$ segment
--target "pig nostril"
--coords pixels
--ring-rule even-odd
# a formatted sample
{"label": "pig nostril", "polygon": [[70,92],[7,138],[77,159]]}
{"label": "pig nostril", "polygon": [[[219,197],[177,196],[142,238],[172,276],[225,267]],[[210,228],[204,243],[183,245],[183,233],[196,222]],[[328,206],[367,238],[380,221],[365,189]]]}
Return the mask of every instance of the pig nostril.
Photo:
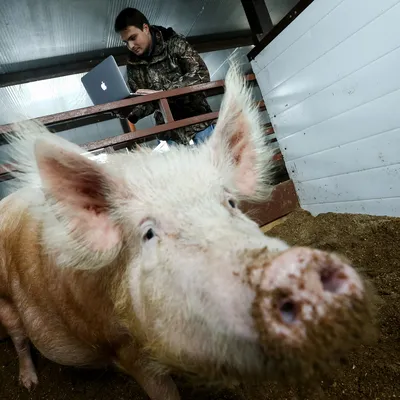
{"label": "pig nostril", "polygon": [[342,287],[346,279],[346,276],[342,274],[337,273],[336,271],[329,271],[331,272],[326,272],[321,274],[321,281],[323,288],[324,291],[332,293],[338,293]]}
{"label": "pig nostril", "polygon": [[282,320],[286,323],[293,323],[296,319],[297,313],[296,306],[294,302],[289,300],[285,300],[280,306],[279,309]]}

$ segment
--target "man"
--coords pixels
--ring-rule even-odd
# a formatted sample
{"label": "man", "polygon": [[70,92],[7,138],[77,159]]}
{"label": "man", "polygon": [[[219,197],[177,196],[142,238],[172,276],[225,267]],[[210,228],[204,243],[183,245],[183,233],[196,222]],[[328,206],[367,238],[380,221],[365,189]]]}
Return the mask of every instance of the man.
{"label": "man", "polygon": [[[194,85],[210,81],[209,72],[204,62],[199,55],[190,45],[184,37],[176,33],[173,29],[150,25],[146,17],[138,10],[134,8],[126,8],[120,12],[115,21],[115,29],[130,51],[127,67],[128,83],[132,91],[141,94],[147,94]],[[204,93],[195,93],[181,97],[173,98],[169,100],[171,111],[175,120],[191,117],[212,112]],[[213,121],[208,121],[168,132],[163,136],[163,140],[173,141],[187,144],[192,140],[196,143],[203,141],[211,135],[214,127]],[[164,119],[156,101],[135,106],[128,114],[124,113],[119,117],[127,117],[133,124],[140,119],[154,113],[157,125],[164,124]]]}

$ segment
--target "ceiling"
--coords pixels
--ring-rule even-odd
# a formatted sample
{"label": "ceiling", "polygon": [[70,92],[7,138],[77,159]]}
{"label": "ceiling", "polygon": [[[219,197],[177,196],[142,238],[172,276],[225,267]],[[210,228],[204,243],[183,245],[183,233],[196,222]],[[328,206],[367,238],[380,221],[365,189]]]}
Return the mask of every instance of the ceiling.
{"label": "ceiling", "polygon": [[[12,72],[21,69],[21,62],[31,61],[31,65],[41,65],[32,61],[58,56],[78,53],[120,46],[122,43],[113,29],[114,19],[122,9],[128,6],[136,7],[144,13],[152,24],[173,27],[182,34],[186,36],[192,36],[249,29],[248,23],[239,0],[141,0],[137,1],[121,0],[20,0],[12,2],[2,0],[3,4],[0,11],[1,31],[0,45],[3,50],[0,55],[0,73]],[[229,16],[225,15],[229,9]]]}
{"label": "ceiling", "polygon": [[[121,41],[113,29],[115,17],[125,7],[136,7],[144,13],[152,24],[172,27],[178,32],[189,37],[232,32],[250,31],[250,28],[240,0],[167,0],[59,0],[0,0],[0,74],[8,74],[35,68],[41,68],[57,61],[57,57],[69,57],[69,60],[79,59],[83,54],[121,46]],[[18,115],[31,118],[87,106],[91,104],[81,85],[80,78],[83,74],[71,74],[66,76],[4,87],[0,88],[0,125],[19,119]],[[241,55],[242,62],[247,62],[246,55],[251,47],[236,49],[233,45],[233,49],[201,54],[209,67],[212,80],[221,79],[226,71],[226,58],[234,51]],[[265,0],[274,25],[279,22],[297,2],[296,0]]]}

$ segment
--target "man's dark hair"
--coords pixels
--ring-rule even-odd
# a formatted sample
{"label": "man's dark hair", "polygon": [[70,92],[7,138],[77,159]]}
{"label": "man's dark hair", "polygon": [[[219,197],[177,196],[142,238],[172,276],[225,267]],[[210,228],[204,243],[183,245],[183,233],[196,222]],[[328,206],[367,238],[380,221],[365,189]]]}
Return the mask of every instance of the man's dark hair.
{"label": "man's dark hair", "polygon": [[150,25],[148,20],[145,15],[135,8],[125,8],[120,12],[115,21],[114,29],[117,33],[123,31],[129,26],[134,26],[139,29],[143,31],[143,25],[145,24]]}

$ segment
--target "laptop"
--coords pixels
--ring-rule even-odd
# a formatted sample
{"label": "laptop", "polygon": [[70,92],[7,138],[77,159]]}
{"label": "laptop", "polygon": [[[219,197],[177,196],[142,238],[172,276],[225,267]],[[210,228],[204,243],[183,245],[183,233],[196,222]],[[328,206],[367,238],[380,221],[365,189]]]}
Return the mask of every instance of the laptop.
{"label": "laptop", "polygon": [[131,93],[113,56],[109,56],[80,79],[94,105],[98,105],[121,100],[128,98],[142,96],[139,94]]}

